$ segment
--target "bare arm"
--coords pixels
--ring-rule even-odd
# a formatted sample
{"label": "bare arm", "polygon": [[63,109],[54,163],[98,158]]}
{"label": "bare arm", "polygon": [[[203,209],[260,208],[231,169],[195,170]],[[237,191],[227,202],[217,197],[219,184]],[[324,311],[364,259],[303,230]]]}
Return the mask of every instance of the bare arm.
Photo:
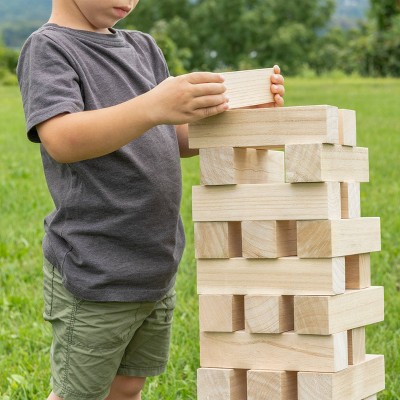
{"label": "bare arm", "polygon": [[[266,104],[250,107],[249,108],[279,107],[284,105],[284,101],[283,97],[285,93],[284,83],[284,79],[282,75],[280,75],[280,70],[279,66],[274,66],[274,74],[271,78],[271,91],[274,95],[274,102]],[[188,124],[176,126],[176,129],[181,157],[190,157],[195,156],[199,154],[199,149],[190,149],[188,145]]]}
{"label": "bare arm", "polygon": [[194,156],[199,155],[199,150],[197,149],[191,149],[189,148],[188,137],[188,132],[189,128],[188,124],[183,124],[185,125],[177,125],[176,128],[180,154],[180,157],[185,158]]}
{"label": "bare arm", "polygon": [[228,108],[224,92],[223,78],[218,74],[203,72],[197,72],[173,78],[169,78],[150,91],[140,96],[118,105],[98,110],[59,115],[37,126],[38,133],[43,145],[52,157],[59,162],[69,163],[97,157],[110,153],[137,138],[154,126],[162,124],[180,125],[223,112]]}

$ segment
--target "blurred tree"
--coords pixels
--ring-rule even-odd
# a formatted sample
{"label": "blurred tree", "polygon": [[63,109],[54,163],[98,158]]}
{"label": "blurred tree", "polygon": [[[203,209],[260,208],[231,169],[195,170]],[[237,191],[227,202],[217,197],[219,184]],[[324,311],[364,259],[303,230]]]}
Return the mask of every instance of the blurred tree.
{"label": "blurred tree", "polygon": [[369,58],[371,66],[371,71],[373,75],[386,76],[400,76],[400,0],[371,0],[372,6],[372,15],[376,22],[376,31],[373,37],[372,44],[373,49]]}
{"label": "blurred tree", "polygon": [[390,29],[393,24],[393,20],[400,12],[400,0],[371,0],[372,12],[375,17],[377,21],[378,31],[386,31]]}
{"label": "blurred tree", "polygon": [[[284,4],[271,0],[167,0],[161,2],[156,0],[149,0],[139,3],[137,10],[123,22],[123,26],[151,32],[157,21],[164,21],[162,32],[170,46],[174,43],[178,51],[170,53],[178,56],[180,49],[185,56],[181,64],[186,70],[203,69],[209,70],[266,67],[279,62],[286,74],[296,74],[308,61],[308,55],[318,41],[318,31],[326,25],[334,9],[334,0],[287,0]],[[167,61],[171,62],[170,56],[166,53]],[[164,46],[160,41],[160,47]]]}

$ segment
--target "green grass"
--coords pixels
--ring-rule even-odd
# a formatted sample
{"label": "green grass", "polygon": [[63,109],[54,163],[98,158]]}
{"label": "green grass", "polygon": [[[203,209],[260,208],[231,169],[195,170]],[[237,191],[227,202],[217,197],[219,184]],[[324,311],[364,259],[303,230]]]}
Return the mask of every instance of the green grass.
{"label": "green grass", "polygon": [[[29,143],[25,137],[23,116],[17,87],[0,87],[0,202],[1,206],[0,233],[0,400],[40,400],[46,398],[49,391],[49,377],[48,354],[51,337],[49,325],[42,321],[41,237],[43,217],[52,207],[42,172],[38,145]],[[358,124],[358,145],[370,148],[370,183],[362,185],[362,215],[367,216],[380,216],[382,227],[382,252],[372,254],[372,284],[385,286],[385,322],[367,328],[367,349],[369,353],[386,354],[386,390],[379,395],[381,400],[400,399],[400,324],[399,320],[400,298],[400,249],[398,235],[400,231],[399,205],[400,193],[400,121],[398,114],[400,107],[400,80],[371,80],[355,78],[351,79],[315,79],[311,80],[287,79],[286,105],[315,104],[329,104],[357,110]],[[160,377],[148,380],[143,396],[144,400],[185,400],[196,399],[195,377],[199,362],[196,280],[191,217],[191,186],[198,183],[198,159],[182,161],[184,180],[184,192],[182,210],[187,236],[187,244],[177,283],[178,299],[170,361],[167,373]]]}

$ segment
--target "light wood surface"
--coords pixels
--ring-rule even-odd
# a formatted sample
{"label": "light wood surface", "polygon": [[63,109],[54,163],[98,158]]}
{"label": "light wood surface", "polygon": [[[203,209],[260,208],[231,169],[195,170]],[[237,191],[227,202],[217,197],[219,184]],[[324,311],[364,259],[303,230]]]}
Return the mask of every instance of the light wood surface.
{"label": "light wood surface", "polygon": [[197,400],[242,400],[246,399],[246,379],[247,381],[246,372],[247,371],[241,370],[210,368],[200,368],[197,372]]}
{"label": "light wood surface", "polygon": [[293,330],[294,328],[294,311],[293,296],[271,295],[248,295],[244,297],[244,310],[246,331],[250,333],[280,333]]}
{"label": "light wood surface", "polygon": [[249,369],[259,369],[293,371],[305,371],[334,372],[342,370],[348,366],[347,342],[347,332],[343,332],[329,336],[307,335],[301,335],[291,332],[286,332],[279,334],[251,334],[244,331],[229,333],[204,332],[200,333],[200,363],[202,367],[234,368]]}
{"label": "light wood surface", "polygon": [[340,182],[341,192],[341,212],[342,210],[341,219],[357,218],[361,218],[361,211],[360,188],[360,182]]}
{"label": "light wood surface", "polygon": [[273,94],[271,92],[271,77],[274,73],[273,68],[266,68],[264,69],[255,69],[221,73],[224,78],[224,84],[226,88],[225,94],[229,100],[229,105],[230,109],[264,104],[274,102]]}
{"label": "light wood surface", "polygon": [[256,220],[282,220],[337,219],[341,216],[340,193],[340,184],[336,182],[329,182],[325,183],[314,183],[294,184],[282,183],[253,185],[249,184],[243,184],[231,186],[194,186],[192,190],[192,216],[194,221],[233,221]]}
{"label": "light wood surface", "polygon": [[297,256],[297,244],[296,221],[242,221],[242,247],[243,257],[248,258],[274,258],[292,256]]}
{"label": "light wood surface", "polygon": [[349,365],[355,365],[365,361],[366,353],[365,329],[363,325],[363,327],[355,328],[348,331],[348,345]]}
{"label": "light wood surface", "polygon": [[330,295],[343,293],[345,289],[345,273],[344,258],[308,259],[300,259],[296,257],[273,259],[247,259],[243,258],[221,259],[198,259],[197,264],[197,288],[199,294],[205,294],[268,295],[272,294],[287,295]]}
{"label": "light wood surface", "polygon": [[283,183],[285,179],[284,176],[284,155],[283,151],[267,150],[258,150],[254,148],[243,148],[220,147],[212,148],[200,149],[200,170],[201,178],[200,183],[203,185],[225,185],[245,183],[251,184],[266,183]]}
{"label": "light wood surface", "polygon": [[294,303],[294,324],[296,333],[304,334],[327,335],[383,321],[384,317],[384,291],[383,287],[371,287],[366,289],[356,290],[349,290],[342,294],[334,296],[295,296]]}
{"label": "light wood surface", "polygon": [[376,217],[366,217],[362,218],[313,221],[297,221],[297,253],[300,258],[313,258],[345,256],[354,254],[374,252],[381,250],[380,226],[380,218]]}
{"label": "light wood surface", "polygon": [[298,400],[305,400],[362,400],[384,389],[385,385],[384,356],[380,355],[367,355],[366,359],[363,363],[351,366],[344,370],[336,373],[322,373],[298,372]]}
{"label": "light wood surface", "polygon": [[247,371],[247,400],[297,400],[297,375],[295,372],[283,371],[252,370],[251,370]]}
{"label": "light wood surface", "polygon": [[368,148],[354,147],[330,144],[323,144],[317,143],[315,144],[285,145],[285,152],[286,182],[292,183],[303,182],[351,181],[360,182],[368,182],[369,176]]}
{"label": "light wood surface", "polygon": [[357,137],[356,126],[356,112],[353,110],[339,109],[339,143],[343,145],[352,146],[356,146]]}
{"label": "light wood surface", "polygon": [[199,302],[200,331],[229,332],[233,332],[239,330],[243,330],[245,327],[244,312],[244,296],[224,295],[199,295]]}
{"label": "light wood surface", "polygon": [[195,254],[196,258],[223,258],[240,257],[242,256],[241,231],[241,226],[240,222],[197,222],[194,224]]}
{"label": "light wood surface", "polygon": [[221,114],[200,120],[189,125],[189,148],[224,147],[270,147],[283,146],[287,144],[322,143],[339,143],[338,114],[338,108],[323,105],[309,106],[251,109],[229,110]]}
{"label": "light wood surface", "polygon": [[366,288],[371,286],[371,277],[370,256],[369,252],[362,254],[358,254],[347,256],[345,258],[346,284],[346,289],[361,289]]}

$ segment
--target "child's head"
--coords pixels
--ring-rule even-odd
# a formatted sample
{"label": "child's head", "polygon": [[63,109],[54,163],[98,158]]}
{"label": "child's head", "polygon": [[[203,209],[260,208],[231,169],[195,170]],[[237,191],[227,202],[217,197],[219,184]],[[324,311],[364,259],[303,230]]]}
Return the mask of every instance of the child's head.
{"label": "child's head", "polygon": [[53,12],[50,21],[56,23],[74,28],[99,32],[105,32],[119,21],[127,16],[136,6],[139,0],[53,0]]}

